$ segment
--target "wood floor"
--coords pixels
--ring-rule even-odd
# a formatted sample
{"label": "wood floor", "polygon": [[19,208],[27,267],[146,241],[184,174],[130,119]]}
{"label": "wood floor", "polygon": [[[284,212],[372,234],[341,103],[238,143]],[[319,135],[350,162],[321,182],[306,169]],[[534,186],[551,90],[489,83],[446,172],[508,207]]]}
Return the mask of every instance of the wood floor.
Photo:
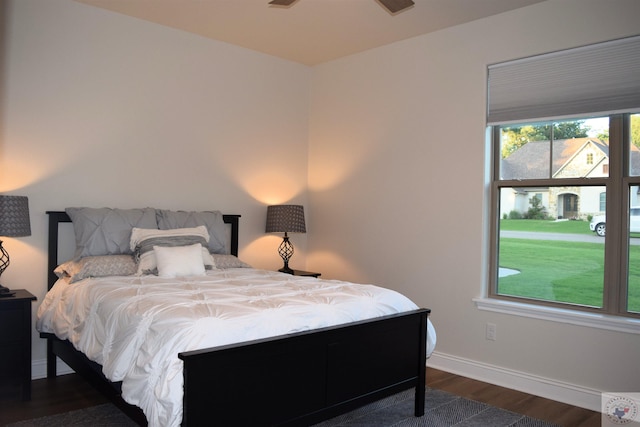
{"label": "wood floor", "polygon": [[427,368],[427,385],[432,388],[447,391],[451,393],[524,415],[554,423],[560,426],[569,427],[577,426],[584,427],[601,427],[601,414],[596,412],[547,399],[521,392],[475,380],[438,370]]}
{"label": "wood floor", "polygon": [[[443,390],[464,397],[567,427],[577,426],[596,427],[601,426],[599,413],[485,383],[431,368],[427,368],[427,383],[429,387]],[[0,400],[0,426],[17,421],[51,415],[105,403],[107,400],[76,374],[61,376],[52,380],[41,379],[32,382],[32,401],[24,402],[12,398]]]}

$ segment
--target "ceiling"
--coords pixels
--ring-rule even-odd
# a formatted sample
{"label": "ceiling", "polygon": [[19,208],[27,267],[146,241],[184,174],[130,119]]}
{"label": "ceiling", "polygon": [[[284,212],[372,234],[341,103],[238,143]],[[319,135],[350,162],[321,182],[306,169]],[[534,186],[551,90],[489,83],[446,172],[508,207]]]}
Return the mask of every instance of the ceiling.
{"label": "ceiling", "polygon": [[80,2],[232,44],[308,65],[314,65],[383,45],[494,15],[541,2],[546,0],[414,0],[416,5],[392,15],[376,0],[297,0],[290,7],[269,5],[269,0],[75,0]]}

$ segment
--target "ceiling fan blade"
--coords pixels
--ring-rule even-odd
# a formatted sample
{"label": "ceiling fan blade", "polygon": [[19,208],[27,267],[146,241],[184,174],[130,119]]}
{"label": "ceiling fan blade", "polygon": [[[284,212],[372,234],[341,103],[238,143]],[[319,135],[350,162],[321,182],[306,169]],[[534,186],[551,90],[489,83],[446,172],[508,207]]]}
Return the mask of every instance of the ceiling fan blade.
{"label": "ceiling fan blade", "polygon": [[413,0],[379,0],[391,13],[395,13],[407,8],[415,4]]}
{"label": "ceiling fan blade", "polygon": [[281,6],[288,6],[294,3],[297,0],[273,0],[268,3],[271,4]]}

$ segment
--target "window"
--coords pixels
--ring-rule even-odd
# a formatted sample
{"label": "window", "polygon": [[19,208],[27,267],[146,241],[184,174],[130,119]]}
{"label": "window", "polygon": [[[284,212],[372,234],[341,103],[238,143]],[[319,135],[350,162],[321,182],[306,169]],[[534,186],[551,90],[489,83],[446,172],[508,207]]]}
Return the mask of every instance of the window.
{"label": "window", "polygon": [[[490,296],[627,316],[640,316],[640,137],[632,140],[633,128],[640,132],[640,115],[619,114],[608,117],[590,118],[561,121],[501,125],[493,127],[494,171],[493,187],[496,217],[494,244],[494,271]],[[615,176],[604,172],[594,164],[610,164]],[[595,126],[601,126],[599,137],[591,136]],[[595,231],[598,221],[602,223],[603,233]],[[624,176],[627,168],[632,176]],[[612,222],[605,218],[619,218]],[[591,156],[579,155],[589,152]]]}
{"label": "window", "polygon": [[[491,129],[492,156],[491,205],[492,210],[489,287],[489,301],[508,300],[528,302],[540,312],[543,306],[561,307],[570,310],[554,311],[554,319],[574,310],[640,318],[640,117],[640,79],[631,70],[640,68],[640,36],[627,38],[495,64],[488,67],[487,122]],[[619,323],[607,317],[590,317],[594,325]],[[477,306],[491,306],[481,300]]]}

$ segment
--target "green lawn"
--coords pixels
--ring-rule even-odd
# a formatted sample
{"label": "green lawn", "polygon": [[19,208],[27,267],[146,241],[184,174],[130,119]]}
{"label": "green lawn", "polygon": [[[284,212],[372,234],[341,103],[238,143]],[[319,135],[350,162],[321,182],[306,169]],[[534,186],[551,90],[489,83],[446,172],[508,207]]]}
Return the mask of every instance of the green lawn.
{"label": "green lawn", "polygon": [[585,221],[574,220],[562,221],[540,220],[510,219],[502,219],[500,222],[500,226],[501,230],[516,231],[525,231],[548,232],[560,233],[579,234],[587,234],[594,235],[595,233],[589,230],[589,222]]}
{"label": "green lawn", "polygon": [[[597,307],[602,307],[604,267],[604,240],[600,243],[587,243],[507,238],[500,238],[499,261],[501,267],[519,270],[520,274],[499,278],[498,289],[499,294],[513,295],[552,301],[565,302]],[[640,312],[640,246],[630,246],[629,294],[629,311]],[[580,221],[568,221],[567,223],[587,224]],[[528,222],[528,220],[508,220],[506,221]]]}
{"label": "green lawn", "polygon": [[590,306],[602,307],[602,299],[604,256],[604,244],[505,238],[501,238],[500,243],[499,266],[519,270],[519,274],[499,278],[498,290],[500,294],[515,295],[552,301],[567,302]]}

